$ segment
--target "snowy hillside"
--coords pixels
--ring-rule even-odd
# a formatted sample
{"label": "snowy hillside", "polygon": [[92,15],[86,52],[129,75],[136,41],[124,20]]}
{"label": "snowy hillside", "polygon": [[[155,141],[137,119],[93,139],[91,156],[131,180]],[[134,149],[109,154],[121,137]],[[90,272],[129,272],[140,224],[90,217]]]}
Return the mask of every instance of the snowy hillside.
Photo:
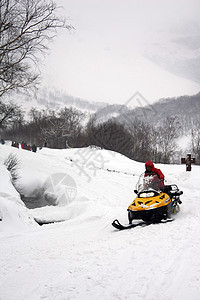
{"label": "snowy hillside", "polygon": [[[25,150],[13,148],[8,143],[0,146],[0,220],[0,250],[1,256],[0,269],[0,300],[73,299],[81,300],[92,299],[177,300],[198,300],[200,293],[200,221],[199,196],[200,192],[199,181],[199,166],[192,166],[192,172],[185,173],[185,165],[156,165],[164,172],[168,184],[175,183],[183,190],[181,210],[174,222],[163,224],[156,224],[119,232],[111,226],[112,221],[117,218],[123,223],[127,223],[127,207],[135,196],[133,192],[139,175],[144,171],[144,164],[133,161],[119,154],[110,151],[91,148],[57,150],[45,148],[34,153]],[[24,198],[36,203],[38,208],[30,209],[26,208],[10,181],[10,176],[3,163],[11,152],[19,160],[17,186]],[[41,222],[58,222],[40,226],[35,222],[34,218]],[[43,204],[53,203],[58,205],[39,207]]]}

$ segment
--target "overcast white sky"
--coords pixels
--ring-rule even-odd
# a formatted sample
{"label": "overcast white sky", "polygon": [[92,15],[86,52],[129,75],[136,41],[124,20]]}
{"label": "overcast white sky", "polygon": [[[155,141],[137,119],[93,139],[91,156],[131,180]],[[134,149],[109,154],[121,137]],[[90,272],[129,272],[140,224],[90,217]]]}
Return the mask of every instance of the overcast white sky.
{"label": "overcast white sky", "polygon": [[163,32],[171,34],[171,35],[183,33],[187,34],[194,30],[195,22],[199,27],[200,0],[134,0],[60,0],[55,2],[60,4],[64,7],[66,12],[65,14],[71,18],[72,23],[80,34],[83,39],[92,39],[113,45],[113,43],[117,43],[124,41],[133,45],[142,37],[142,41],[149,40],[149,34],[153,34]]}
{"label": "overcast white sky", "polygon": [[[69,18],[69,22],[77,29],[71,33],[65,31],[59,32],[59,37],[51,48],[50,54],[45,61],[46,67],[44,75],[45,80],[45,84],[61,89],[74,96],[96,101],[109,101],[114,102],[118,94],[119,98],[115,101],[122,101],[138,90],[147,98],[149,92],[145,79],[142,85],[142,75],[134,74],[134,70],[142,66],[141,74],[148,73],[157,80],[157,76],[161,77],[158,70],[146,60],[142,60],[141,54],[148,50],[148,46],[153,44],[156,52],[156,45],[161,45],[174,38],[195,35],[200,35],[200,24],[199,20],[200,10],[200,0],[92,0],[57,0],[56,3],[64,7],[63,14]],[[197,88],[192,82],[190,91],[195,93]],[[173,81],[174,79],[165,74],[162,79],[168,81],[166,78]],[[161,91],[157,94],[151,96],[155,97],[160,97]],[[131,76],[135,80],[132,87],[131,80]],[[169,92],[169,96],[173,93],[174,89]],[[134,85],[138,77],[138,84]],[[189,81],[186,85],[183,81],[184,86],[189,85]],[[188,93],[185,89],[183,93]],[[152,67],[154,70],[151,74]],[[170,50],[169,45],[168,54]]]}

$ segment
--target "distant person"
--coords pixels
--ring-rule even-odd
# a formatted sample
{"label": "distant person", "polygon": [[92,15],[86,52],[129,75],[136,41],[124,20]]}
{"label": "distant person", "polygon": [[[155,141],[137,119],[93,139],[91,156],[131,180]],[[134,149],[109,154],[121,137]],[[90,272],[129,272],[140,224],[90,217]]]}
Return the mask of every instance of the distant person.
{"label": "distant person", "polygon": [[5,143],[4,139],[2,137],[1,142],[1,144],[4,145]]}
{"label": "distant person", "polygon": [[30,144],[25,143],[27,142],[22,142],[21,144],[21,148],[25,150],[29,150],[30,152],[31,148]]}
{"label": "distant person", "polygon": [[14,147],[19,148],[19,143],[15,141],[14,143],[13,140],[11,146]]}
{"label": "distant person", "polygon": [[34,143],[31,148],[32,148],[32,152],[36,152],[37,151],[37,147]]}
{"label": "distant person", "polygon": [[26,145],[26,150],[31,151],[31,145],[29,144]]}

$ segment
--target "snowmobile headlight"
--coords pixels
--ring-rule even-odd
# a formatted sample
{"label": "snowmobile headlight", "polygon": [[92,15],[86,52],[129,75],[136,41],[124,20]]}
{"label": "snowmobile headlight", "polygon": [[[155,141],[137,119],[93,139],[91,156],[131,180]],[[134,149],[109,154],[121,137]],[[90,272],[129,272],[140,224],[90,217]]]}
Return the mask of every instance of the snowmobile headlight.
{"label": "snowmobile headlight", "polygon": [[155,193],[154,195],[154,192],[143,192],[145,193],[140,193],[139,197],[141,198],[154,197]]}
{"label": "snowmobile headlight", "polygon": [[163,202],[168,203],[170,201],[170,197],[164,200],[166,201]]}

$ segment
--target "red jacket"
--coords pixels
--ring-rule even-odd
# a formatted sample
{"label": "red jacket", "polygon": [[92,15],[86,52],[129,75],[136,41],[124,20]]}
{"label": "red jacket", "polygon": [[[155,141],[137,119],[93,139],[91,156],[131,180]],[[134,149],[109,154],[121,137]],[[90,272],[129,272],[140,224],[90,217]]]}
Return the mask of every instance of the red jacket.
{"label": "red jacket", "polygon": [[149,174],[146,170],[145,175],[145,176],[152,175],[156,175],[162,180],[164,180],[164,175],[160,169],[155,168],[153,163],[152,161],[148,161],[145,163],[145,167],[150,167],[152,168],[152,172],[150,173]]}

